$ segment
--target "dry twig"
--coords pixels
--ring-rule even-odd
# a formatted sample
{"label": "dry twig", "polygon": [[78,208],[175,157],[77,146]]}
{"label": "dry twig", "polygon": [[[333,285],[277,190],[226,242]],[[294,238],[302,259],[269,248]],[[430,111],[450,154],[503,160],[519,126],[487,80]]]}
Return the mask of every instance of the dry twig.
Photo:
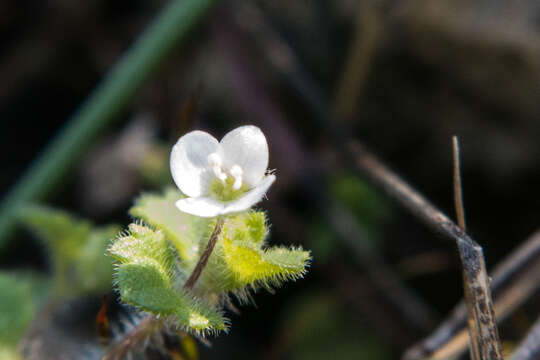
{"label": "dry twig", "polygon": [[[540,288],[540,231],[537,231],[526,240],[494,269],[492,276],[492,288],[494,296],[494,305],[498,321],[502,321]],[[467,309],[465,304],[462,300],[455,308],[447,319],[428,337],[408,350],[404,357],[407,359],[444,358],[459,356],[467,347],[467,335],[465,330]]]}
{"label": "dry twig", "polygon": [[[467,276],[464,270],[463,275],[464,292],[467,308],[467,315],[469,339],[469,346],[470,356],[472,360],[481,360],[481,351],[480,347],[481,342],[480,329],[478,328],[475,316],[472,290],[467,280]],[[454,198],[455,207],[458,224],[461,229],[466,233],[465,213],[464,209],[462,189],[460,156],[460,151],[459,142],[457,136],[452,137],[453,149],[453,161],[454,165],[453,170]]]}
{"label": "dry twig", "polygon": [[[333,125],[338,123],[329,110],[331,106],[326,100],[321,89],[306,71],[298,59],[293,49],[272,29],[258,10],[252,7],[248,11],[256,21],[251,23],[251,27],[245,26],[245,22],[237,22],[244,30],[253,34],[258,39],[257,43],[272,67],[281,77],[299,96],[311,112],[315,121],[327,131],[338,148],[344,152],[348,152],[344,145],[348,143],[344,130]],[[540,273],[529,266],[530,260],[536,257],[540,248],[540,241],[535,244],[528,241],[498,267],[494,273],[492,287],[496,290],[502,288],[517,273],[521,274],[513,286],[506,287],[501,295],[496,307],[499,318],[503,318],[530,296],[536,287],[535,275]],[[412,213],[424,220],[427,224],[446,235],[446,237],[457,242],[471,251],[465,254],[474,255],[482,255],[481,248],[445,216],[414,192],[408,192],[409,197],[405,201],[400,200]],[[463,301],[454,311],[451,317],[440,326],[436,332],[422,343],[423,354],[433,353],[443,344],[451,340],[458,339],[462,349],[466,348],[467,338],[466,332],[458,333],[464,327],[467,310]],[[400,190],[404,189],[398,186],[394,194],[400,199]],[[482,260],[475,268],[485,268]],[[465,260],[470,262],[475,257],[465,257]],[[484,284],[488,286],[488,278],[484,277]],[[496,352],[500,354],[498,345]],[[459,335],[453,339],[455,333]]]}
{"label": "dry twig", "polygon": [[460,256],[465,275],[466,285],[469,289],[474,316],[475,325],[479,330],[479,340],[480,359],[502,359],[502,354],[491,297],[491,291],[484,260],[482,248],[446,216],[396,175],[387,168],[357,142],[351,141],[349,145],[349,153],[357,168],[375,184],[429,226],[457,243]]}

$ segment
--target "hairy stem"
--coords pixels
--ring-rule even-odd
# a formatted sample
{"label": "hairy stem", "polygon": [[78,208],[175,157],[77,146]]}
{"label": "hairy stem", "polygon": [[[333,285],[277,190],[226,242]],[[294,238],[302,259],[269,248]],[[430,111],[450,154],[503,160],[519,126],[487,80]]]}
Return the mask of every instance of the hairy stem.
{"label": "hairy stem", "polygon": [[223,227],[224,223],[224,217],[218,217],[216,224],[206,247],[194,269],[184,286],[184,289],[191,290],[200,276],[208,261],[217,241],[217,239]]}
{"label": "hairy stem", "polygon": [[139,324],[123,337],[121,341],[113,346],[105,355],[101,360],[118,360],[125,359],[129,352],[143,344],[146,340],[155,333],[161,330],[163,326],[163,320],[151,315],[142,320]]}

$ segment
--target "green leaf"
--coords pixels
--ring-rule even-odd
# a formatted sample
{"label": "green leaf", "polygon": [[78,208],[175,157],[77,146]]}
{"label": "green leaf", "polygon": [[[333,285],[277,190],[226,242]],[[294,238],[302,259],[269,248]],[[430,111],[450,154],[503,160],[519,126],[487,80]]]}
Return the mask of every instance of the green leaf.
{"label": "green leaf", "polygon": [[268,233],[264,212],[256,212],[252,211],[227,218],[217,244],[202,277],[201,286],[205,291],[219,293],[225,291],[233,291],[241,298],[245,298],[247,294],[245,288],[249,287],[255,289],[262,287],[269,289],[274,286],[280,286],[284,281],[297,279],[303,276],[311,258],[310,253],[301,249],[278,247],[265,248],[265,238]]}
{"label": "green leaf", "polygon": [[95,227],[91,222],[73,217],[65,212],[38,205],[32,205],[21,208],[18,215],[20,221],[45,244],[50,254],[53,271],[53,281],[55,289],[55,295],[62,297],[70,297],[88,294],[100,294],[110,289],[112,277],[112,266],[110,260],[105,255],[108,244],[118,231],[120,226],[112,225],[101,227]]}
{"label": "green leaf", "polygon": [[331,194],[349,210],[354,213],[361,224],[371,229],[379,225],[383,224],[390,214],[390,210],[388,205],[384,198],[377,193],[374,188],[354,174],[345,172],[336,174],[330,177],[330,188]]}
{"label": "green leaf", "polygon": [[303,276],[310,258],[309,252],[298,249],[289,249],[282,247],[275,247],[265,250],[254,248],[247,244],[240,244],[224,239],[222,248],[226,271],[230,272],[229,279],[231,288],[226,290],[235,290],[249,285],[254,288],[262,286],[268,288],[281,285],[283,281],[291,280],[295,280]]}
{"label": "green leaf", "polygon": [[281,334],[283,341],[275,357],[279,358],[286,354],[288,358],[301,360],[352,359],[384,360],[392,358],[392,354],[388,351],[384,339],[378,338],[370,329],[363,327],[363,321],[355,321],[355,314],[342,305],[339,295],[324,289],[316,290],[312,289],[294,297],[287,302],[277,316],[277,332]]}
{"label": "green leaf", "polygon": [[195,299],[188,293],[181,290],[174,263],[174,253],[163,233],[141,225],[131,224],[129,228],[129,234],[119,238],[112,244],[109,250],[112,256],[121,263],[116,273],[116,281],[123,301],[145,311],[161,316],[172,316],[181,327],[196,333],[202,333],[225,330],[227,329],[226,321],[220,313],[211,307]]}
{"label": "green leaf", "polygon": [[28,273],[21,274],[0,272],[0,313],[0,349],[9,350],[10,346],[15,346],[33,318],[37,308],[42,301],[44,296],[47,283],[44,278],[36,274]]}
{"label": "green leaf", "polygon": [[184,197],[180,191],[172,188],[168,188],[163,195],[145,194],[138,199],[134,207],[130,208],[130,214],[141,219],[146,223],[151,225],[157,229],[162,230],[175,247],[186,269],[192,269],[197,262],[199,255],[199,242],[201,238],[208,238],[212,230],[211,225],[211,220],[190,215],[182,212],[175,206],[175,202]]}
{"label": "green leaf", "polygon": [[178,295],[172,288],[171,279],[165,276],[157,263],[150,262],[146,264],[132,264],[132,263],[120,265],[116,276],[121,296],[123,301],[146,311],[149,311],[155,314],[166,315],[173,314],[178,305]]}
{"label": "green leaf", "polygon": [[159,188],[172,183],[169,160],[170,152],[170,145],[163,143],[154,142],[146,152],[144,152],[143,156],[137,167],[138,171],[142,177],[143,181],[153,187]]}
{"label": "green leaf", "polygon": [[147,268],[158,274],[158,277],[149,277],[154,281],[159,280],[161,287],[170,287],[172,282],[174,258],[174,254],[170,248],[168,243],[164,235],[161,231],[155,231],[145,226],[134,224],[130,224],[129,229],[129,234],[116,240],[108,250],[114,258],[125,264],[137,264]]}
{"label": "green leaf", "polygon": [[9,345],[1,344],[0,342],[0,359],[5,360],[22,360],[22,357],[17,350],[17,346],[15,345]]}

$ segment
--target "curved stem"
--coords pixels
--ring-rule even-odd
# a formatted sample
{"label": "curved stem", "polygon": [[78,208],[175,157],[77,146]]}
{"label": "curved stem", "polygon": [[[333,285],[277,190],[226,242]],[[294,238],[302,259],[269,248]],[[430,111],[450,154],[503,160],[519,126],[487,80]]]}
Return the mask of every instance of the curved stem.
{"label": "curved stem", "polygon": [[133,349],[138,347],[146,341],[153,334],[161,330],[163,326],[163,320],[151,315],[143,320],[127,334],[123,337],[121,341],[113,346],[105,355],[101,360],[118,360],[125,359],[126,357]]}
{"label": "curved stem", "polygon": [[223,227],[224,222],[224,218],[220,216],[217,220],[215,227],[211,235],[207,245],[199,260],[190,276],[184,285],[184,289],[191,290],[200,276],[203,270],[206,265],[213,250],[217,241],[217,239]]}

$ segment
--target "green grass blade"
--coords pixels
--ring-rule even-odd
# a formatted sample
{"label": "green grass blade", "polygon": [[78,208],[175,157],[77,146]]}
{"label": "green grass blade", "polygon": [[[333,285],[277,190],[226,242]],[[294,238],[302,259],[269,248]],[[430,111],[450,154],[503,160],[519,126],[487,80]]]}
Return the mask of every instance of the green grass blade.
{"label": "green grass blade", "polygon": [[0,209],[0,248],[5,245],[7,239],[14,232],[14,221],[17,208],[27,201],[41,200],[59,184],[80,157],[95,140],[101,131],[115,119],[143,83],[158,67],[161,62],[170,52],[172,48],[180,42],[197,23],[210,7],[215,0],[171,0],[133,46],[119,61],[85,102],[72,116],[66,126],[35,160],[3,200]]}

